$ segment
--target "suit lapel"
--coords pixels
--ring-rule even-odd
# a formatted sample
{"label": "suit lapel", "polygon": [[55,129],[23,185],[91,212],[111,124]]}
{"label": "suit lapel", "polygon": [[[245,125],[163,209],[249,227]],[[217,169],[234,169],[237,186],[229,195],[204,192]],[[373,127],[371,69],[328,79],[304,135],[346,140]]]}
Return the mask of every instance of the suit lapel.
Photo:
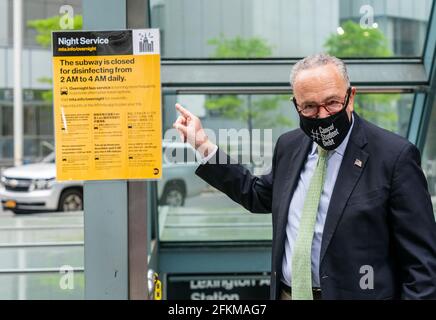
{"label": "suit lapel", "polygon": [[[284,247],[284,240],[289,208],[293,193],[298,181],[302,169],[305,163],[309,150],[312,145],[312,141],[305,135],[302,136],[302,141],[296,149],[294,149],[294,152],[290,152],[287,161],[287,169],[285,179],[285,185],[282,192],[277,221],[277,229],[278,239],[277,244],[283,247],[278,248],[281,251]],[[282,252],[280,251],[278,256],[282,257]]]}
{"label": "suit lapel", "polygon": [[347,202],[359,179],[364,169],[369,156],[362,148],[366,143],[366,138],[362,129],[361,124],[362,120],[354,113],[355,124],[340,167],[330,201],[323,233],[320,257],[320,261],[321,263],[345,208]]}

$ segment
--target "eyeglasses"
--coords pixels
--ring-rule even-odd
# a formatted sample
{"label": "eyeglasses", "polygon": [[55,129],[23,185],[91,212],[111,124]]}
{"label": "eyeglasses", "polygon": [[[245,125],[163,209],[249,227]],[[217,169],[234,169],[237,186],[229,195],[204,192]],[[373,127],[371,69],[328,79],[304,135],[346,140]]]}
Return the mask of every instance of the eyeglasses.
{"label": "eyeglasses", "polygon": [[344,102],[338,101],[335,99],[328,100],[328,101],[318,105],[318,104],[311,103],[301,106],[298,105],[294,96],[292,100],[298,113],[306,117],[313,117],[318,114],[321,107],[324,107],[330,115],[340,112],[342,109],[347,107],[352,90],[350,86],[347,90],[346,95],[344,99]]}

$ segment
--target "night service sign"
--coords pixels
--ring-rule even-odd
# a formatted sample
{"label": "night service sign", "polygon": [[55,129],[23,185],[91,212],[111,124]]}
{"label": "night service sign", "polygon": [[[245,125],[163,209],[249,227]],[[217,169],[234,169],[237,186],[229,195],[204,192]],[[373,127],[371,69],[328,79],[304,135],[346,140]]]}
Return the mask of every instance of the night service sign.
{"label": "night service sign", "polygon": [[144,29],[142,30],[63,32],[53,32],[53,85],[57,180],[103,180],[126,179],[160,179],[162,172],[161,84],[160,76],[159,29]]}

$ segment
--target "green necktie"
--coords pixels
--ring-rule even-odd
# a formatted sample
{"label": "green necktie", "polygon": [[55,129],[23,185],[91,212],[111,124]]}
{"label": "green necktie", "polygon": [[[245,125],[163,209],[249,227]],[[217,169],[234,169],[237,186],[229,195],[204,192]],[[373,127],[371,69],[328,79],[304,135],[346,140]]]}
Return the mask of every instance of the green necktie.
{"label": "green necktie", "polygon": [[311,258],[311,251],[313,238],[315,229],[315,225],[320,198],[323,186],[326,166],[327,151],[318,146],[318,161],[307,192],[304,204],[303,212],[301,216],[300,223],[296,240],[293,250],[291,279],[292,283],[292,300],[313,300],[312,287]]}

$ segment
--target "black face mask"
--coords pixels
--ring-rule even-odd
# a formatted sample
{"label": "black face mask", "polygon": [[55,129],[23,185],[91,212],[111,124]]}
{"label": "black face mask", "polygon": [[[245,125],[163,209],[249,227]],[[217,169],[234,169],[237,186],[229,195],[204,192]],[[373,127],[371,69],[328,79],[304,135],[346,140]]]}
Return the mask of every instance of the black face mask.
{"label": "black face mask", "polygon": [[329,150],[334,150],[343,142],[348,133],[351,126],[351,122],[349,119],[346,109],[348,102],[348,100],[344,107],[340,112],[325,118],[310,118],[300,115],[300,127],[310,138],[324,149]]}

